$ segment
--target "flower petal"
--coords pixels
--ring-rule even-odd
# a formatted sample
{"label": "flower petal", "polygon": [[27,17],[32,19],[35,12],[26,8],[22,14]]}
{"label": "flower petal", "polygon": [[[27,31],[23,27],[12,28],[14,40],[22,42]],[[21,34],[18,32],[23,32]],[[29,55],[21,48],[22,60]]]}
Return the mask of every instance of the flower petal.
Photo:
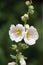
{"label": "flower petal", "polygon": [[20,65],[26,65],[26,63],[23,57],[22,59],[21,57],[20,61]]}
{"label": "flower petal", "polygon": [[10,27],[9,34],[11,40],[14,41],[15,40],[14,35],[14,33],[15,25],[11,25]]}
{"label": "flower petal", "polygon": [[25,43],[29,45],[33,45],[37,42],[33,39],[28,39],[30,40],[24,39]]}
{"label": "flower petal", "polygon": [[9,63],[7,64],[9,65],[15,65],[15,62],[11,62]]}
{"label": "flower petal", "polygon": [[17,42],[21,41],[24,37],[25,28],[24,28],[22,24],[17,24],[16,27],[16,29],[20,29],[22,34],[17,36],[15,34],[15,42]]}
{"label": "flower petal", "polygon": [[15,39],[15,37],[13,33],[11,35],[10,33],[10,38],[13,42]]}
{"label": "flower petal", "polygon": [[14,29],[15,25],[12,24],[10,27],[10,29]]}
{"label": "flower petal", "polygon": [[33,34],[33,39],[37,40],[39,37],[39,33],[38,35],[37,29],[32,26],[29,28],[32,30]]}

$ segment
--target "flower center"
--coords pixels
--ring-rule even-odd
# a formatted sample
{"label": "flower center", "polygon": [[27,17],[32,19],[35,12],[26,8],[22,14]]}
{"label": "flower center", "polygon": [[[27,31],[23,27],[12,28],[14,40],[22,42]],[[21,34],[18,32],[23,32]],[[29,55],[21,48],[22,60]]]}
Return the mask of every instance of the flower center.
{"label": "flower center", "polygon": [[17,36],[21,36],[22,34],[22,30],[20,29],[16,29],[15,32]]}
{"label": "flower center", "polygon": [[28,31],[26,35],[26,37],[27,39],[31,37],[32,33],[31,31]]}

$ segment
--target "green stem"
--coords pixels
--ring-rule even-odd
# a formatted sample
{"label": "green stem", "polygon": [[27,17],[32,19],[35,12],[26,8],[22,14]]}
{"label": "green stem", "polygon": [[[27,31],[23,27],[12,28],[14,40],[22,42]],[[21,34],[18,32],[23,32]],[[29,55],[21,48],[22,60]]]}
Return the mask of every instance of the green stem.
{"label": "green stem", "polygon": [[25,21],[25,25],[27,22],[28,21]]}
{"label": "green stem", "polygon": [[26,25],[27,21],[25,21],[24,26]]}
{"label": "green stem", "polygon": [[16,65],[18,65],[18,59],[16,54]]}

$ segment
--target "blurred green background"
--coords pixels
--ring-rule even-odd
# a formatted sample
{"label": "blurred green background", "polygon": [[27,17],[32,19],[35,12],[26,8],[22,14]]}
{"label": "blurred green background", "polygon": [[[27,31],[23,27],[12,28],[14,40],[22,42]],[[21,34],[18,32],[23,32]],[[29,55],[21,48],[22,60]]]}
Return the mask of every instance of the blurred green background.
{"label": "blurred green background", "polygon": [[[15,52],[10,49],[11,44],[15,43],[16,42],[12,42],[9,37],[9,29],[11,24],[15,24],[15,25],[19,23],[23,23],[22,24],[24,23],[22,22],[20,17],[26,12],[27,12],[27,6],[25,5],[25,1],[27,0],[0,0],[0,65],[7,65],[8,62],[14,61],[10,56],[10,54],[14,54]],[[42,19],[42,5],[43,3],[39,0],[33,0],[33,4],[35,8],[35,13],[34,14],[30,16],[30,18],[28,22],[29,25],[32,25],[37,28],[39,34],[39,38],[35,45],[29,47],[27,50],[23,51],[23,53],[26,57],[27,56],[28,59],[26,60],[27,64],[28,65],[43,65],[43,33],[42,29],[43,25],[41,24],[43,24]]]}

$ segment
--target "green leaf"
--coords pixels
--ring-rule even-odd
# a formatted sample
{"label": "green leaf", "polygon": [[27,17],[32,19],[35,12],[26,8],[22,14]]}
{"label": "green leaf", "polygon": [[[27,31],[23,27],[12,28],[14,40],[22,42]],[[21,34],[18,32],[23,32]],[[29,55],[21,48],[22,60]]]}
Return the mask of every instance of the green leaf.
{"label": "green leaf", "polygon": [[10,55],[12,59],[16,59],[16,56],[12,55]]}

